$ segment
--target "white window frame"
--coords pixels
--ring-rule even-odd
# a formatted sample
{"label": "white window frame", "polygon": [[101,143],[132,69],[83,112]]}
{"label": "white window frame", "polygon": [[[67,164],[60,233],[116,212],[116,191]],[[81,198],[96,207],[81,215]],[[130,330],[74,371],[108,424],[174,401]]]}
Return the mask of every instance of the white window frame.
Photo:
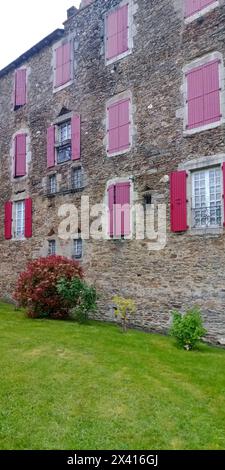
{"label": "white window frame", "polygon": [[[210,171],[215,170],[215,169],[219,170],[220,182],[220,195],[219,206],[214,207],[220,207],[221,221],[222,223],[222,182],[223,184],[222,177],[222,170],[220,166],[216,165],[215,167],[205,168],[198,170],[193,171],[191,174],[192,196],[192,227],[196,229],[202,229],[207,227],[214,228],[221,227],[221,222],[220,224],[214,223],[216,224],[207,224],[194,225],[194,218],[196,213],[200,213],[200,220],[205,213],[210,217],[211,210],[210,185]],[[204,190],[205,205],[200,206],[196,207],[195,181],[195,175],[200,173],[204,174],[204,180],[205,192]],[[212,212],[217,210],[212,206]],[[202,197],[199,194],[198,198]]]}
{"label": "white window frame", "polygon": [[[203,235],[207,234],[214,235],[222,234],[224,231],[224,200],[222,196],[224,190],[223,186],[222,171],[222,166],[225,161],[225,154],[214,154],[216,155],[198,157],[195,159],[184,162],[178,165],[178,170],[185,170],[187,173],[187,217],[188,233],[191,235]],[[210,169],[217,166],[221,168],[221,195],[222,199],[221,210],[221,226],[212,227],[212,226],[197,228],[192,227],[192,172],[199,170]]]}
{"label": "white window frame", "polygon": [[[13,238],[17,240],[25,239],[25,200],[23,199],[24,200],[19,200],[14,202],[13,205],[13,216],[14,214],[13,221]],[[19,211],[19,207],[23,208]],[[20,220],[19,217],[19,213],[20,215]]]}
{"label": "white window frame", "polygon": [[195,13],[190,16],[186,17],[184,17],[184,20],[185,24],[188,24],[201,17],[205,15],[219,6],[220,4],[219,0],[216,0],[207,6],[203,8],[198,12]]}
{"label": "white window frame", "polygon": [[[214,52],[212,53],[197,59],[186,65],[183,69],[183,84],[182,88],[184,104],[184,110],[183,131],[183,135],[186,136],[198,133],[218,127],[225,122],[225,78],[223,58],[222,54],[219,52]],[[219,60],[219,77],[220,99],[220,108],[221,118],[216,122],[211,123],[191,129],[187,129],[188,123],[188,100],[187,102],[188,95],[187,78],[186,74],[191,71],[198,67],[205,65],[210,62],[214,61]]]}

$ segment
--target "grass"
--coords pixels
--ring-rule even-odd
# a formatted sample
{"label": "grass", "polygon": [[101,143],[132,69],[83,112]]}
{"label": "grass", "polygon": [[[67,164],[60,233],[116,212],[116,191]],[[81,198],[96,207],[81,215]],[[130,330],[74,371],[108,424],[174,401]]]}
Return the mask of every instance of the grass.
{"label": "grass", "polygon": [[0,303],[0,449],[195,449],[225,449],[225,350],[201,345],[199,351],[187,352],[178,349],[171,338],[131,330],[125,335],[115,326],[93,322],[87,325],[81,325],[70,322],[26,319],[23,311],[19,312],[9,305]]}

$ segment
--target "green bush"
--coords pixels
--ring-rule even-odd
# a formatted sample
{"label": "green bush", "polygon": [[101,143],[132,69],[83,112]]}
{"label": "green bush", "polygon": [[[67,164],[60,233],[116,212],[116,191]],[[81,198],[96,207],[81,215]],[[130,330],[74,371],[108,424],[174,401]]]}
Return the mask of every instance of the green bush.
{"label": "green bush", "polygon": [[190,350],[194,348],[199,340],[204,336],[207,332],[203,325],[201,314],[198,308],[194,308],[189,310],[183,315],[177,311],[172,312],[173,317],[173,321],[171,329],[170,334],[176,338],[179,345],[186,349],[186,350]]}
{"label": "green bush", "polygon": [[95,287],[89,285],[84,281],[78,278],[74,278],[70,280],[63,278],[58,281],[57,288],[58,292],[66,302],[70,305],[71,311],[71,316],[76,320],[81,323],[83,323],[88,320],[88,314],[96,310],[97,306],[96,302],[97,300],[97,293]]}

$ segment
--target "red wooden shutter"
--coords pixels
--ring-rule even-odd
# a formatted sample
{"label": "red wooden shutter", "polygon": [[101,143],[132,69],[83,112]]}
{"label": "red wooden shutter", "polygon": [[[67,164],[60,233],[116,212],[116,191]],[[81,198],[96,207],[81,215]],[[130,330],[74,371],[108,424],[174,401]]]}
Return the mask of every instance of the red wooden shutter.
{"label": "red wooden shutter", "polygon": [[187,221],[187,198],[186,183],[187,185],[186,176],[186,171],[179,171],[175,172],[172,172],[170,176],[170,192],[171,228],[171,232],[182,232],[188,230]]}
{"label": "red wooden shutter", "polygon": [[50,126],[47,130],[47,167],[49,168],[54,166],[55,164],[55,128],[54,126]]}
{"label": "red wooden shutter", "polygon": [[114,205],[115,189],[115,185],[111,185],[108,189],[108,232],[109,236],[113,236],[114,234]]}
{"label": "red wooden shutter", "polygon": [[123,183],[117,183],[115,186],[115,201],[116,207],[115,205],[116,211],[116,228],[115,233],[117,237],[124,236],[129,236],[131,231],[130,222],[130,182],[125,182]]}
{"label": "red wooden shutter", "polygon": [[196,68],[195,68],[186,74],[187,80],[187,93],[188,115],[188,123],[187,128],[190,129],[195,128],[215,122],[219,121],[221,116],[220,105],[219,69],[219,61],[217,60]]}
{"label": "red wooden shutter", "polygon": [[31,238],[32,236],[32,200],[31,198],[27,198],[25,201],[25,237],[27,238]]}
{"label": "red wooden shutter", "polygon": [[125,99],[113,104],[108,107],[108,153],[110,154],[128,149],[130,144],[129,133],[130,129],[129,108],[130,99]]}
{"label": "red wooden shutter", "polygon": [[63,85],[70,81],[71,77],[71,71],[72,73],[71,66],[72,62],[71,57],[71,42],[67,42],[67,43],[58,47],[55,52],[56,56],[56,60],[55,81],[55,87],[58,87]]}
{"label": "red wooden shutter", "polygon": [[26,104],[26,69],[20,69],[16,71],[15,76],[15,106],[22,106]]}
{"label": "red wooden shutter", "polygon": [[72,160],[75,160],[80,159],[80,137],[81,131],[80,116],[81,115],[77,114],[73,116],[71,120],[71,131],[72,151]]}
{"label": "red wooden shutter", "polygon": [[18,134],[15,138],[14,149],[15,147],[15,169],[14,176],[17,177],[26,175],[26,138],[26,134]]}
{"label": "red wooden shutter", "polygon": [[12,203],[11,201],[7,201],[5,204],[5,218],[4,223],[5,235],[5,239],[8,240],[12,238]]}

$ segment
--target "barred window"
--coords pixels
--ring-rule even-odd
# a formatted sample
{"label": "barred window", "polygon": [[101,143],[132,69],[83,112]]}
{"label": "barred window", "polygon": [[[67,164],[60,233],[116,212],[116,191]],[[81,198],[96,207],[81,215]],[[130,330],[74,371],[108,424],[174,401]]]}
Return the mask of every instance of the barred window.
{"label": "barred window", "polygon": [[221,217],[221,205],[222,200],[221,187],[221,167],[214,167],[216,168],[207,169],[193,172],[192,177],[192,221],[193,227],[220,226],[222,218]]}
{"label": "barred window", "polygon": [[56,253],[56,241],[54,240],[49,240],[48,243],[48,255],[55,255]]}
{"label": "barred window", "polygon": [[77,168],[74,168],[72,171],[72,189],[81,189],[83,186],[83,172],[81,167]]}
{"label": "barred window", "polygon": [[82,258],[83,252],[83,242],[81,238],[79,238],[74,240],[73,253],[73,258],[78,259]]}

